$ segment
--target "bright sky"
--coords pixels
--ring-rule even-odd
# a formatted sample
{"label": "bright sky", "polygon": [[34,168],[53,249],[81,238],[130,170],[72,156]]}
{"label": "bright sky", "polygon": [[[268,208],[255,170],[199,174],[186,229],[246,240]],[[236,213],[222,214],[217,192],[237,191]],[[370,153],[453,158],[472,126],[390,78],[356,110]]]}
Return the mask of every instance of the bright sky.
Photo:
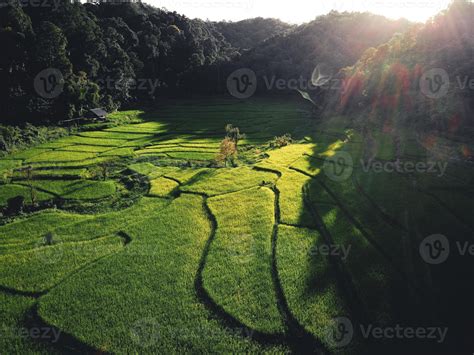
{"label": "bright sky", "polygon": [[278,18],[286,22],[298,24],[310,21],[316,17],[334,10],[341,11],[368,11],[396,19],[403,17],[409,20],[423,22],[447,7],[451,0],[285,0],[166,0],[142,0],[157,7],[164,7],[169,10],[178,12],[192,18],[197,18],[213,20],[227,20],[236,21],[253,17]]}

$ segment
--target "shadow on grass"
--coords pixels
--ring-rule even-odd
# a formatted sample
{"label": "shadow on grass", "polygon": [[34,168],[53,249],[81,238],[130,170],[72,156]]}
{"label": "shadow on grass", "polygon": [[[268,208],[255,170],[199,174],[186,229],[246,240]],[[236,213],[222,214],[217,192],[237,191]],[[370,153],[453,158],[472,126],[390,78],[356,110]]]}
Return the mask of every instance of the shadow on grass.
{"label": "shadow on grass", "polygon": [[203,201],[203,209],[209,221],[211,228],[211,232],[203,251],[199,264],[194,283],[196,292],[198,298],[206,307],[214,315],[227,327],[234,330],[238,330],[242,334],[265,345],[273,345],[282,343],[281,335],[277,334],[272,334],[260,332],[247,326],[231,315],[209,295],[203,284],[203,273],[212,242],[214,241],[217,229],[217,220],[210,209],[207,203],[207,197],[205,194],[193,193],[202,197]]}
{"label": "shadow on grass", "polygon": [[[271,246],[272,244],[272,278],[275,290],[279,311],[286,327],[286,340],[291,349],[296,353],[304,353],[308,352],[322,354],[326,354],[330,352],[320,340],[308,331],[304,327],[293,314],[288,304],[278,272],[277,259],[278,227],[281,221],[280,204],[280,191],[275,186],[272,190],[275,196],[274,205],[275,223],[273,228]],[[278,172],[277,176],[281,177],[281,173]]]}
{"label": "shadow on grass", "polygon": [[197,297],[214,316],[227,328],[239,331],[241,335],[257,342],[265,346],[279,345],[288,346],[296,353],[313,353],[324,354],[328,353],[327,349],[312,335],[301,326],[291,312],[284,297],[283,292],[276,267],[276,245],[279,217],[278,198],[279,194],[277,190],[275,192],[275,214],[277,223],[274,226],[272,237],[272,277],[274,284],[278,303],[278,307],[286,328],[285,334],[271,333],[266,333],[258,331],[249,327],[230,314],[210,296],[203,284],[203,273],[207,260],[211,245],[215,238],[218,226],[216,218],[206,203],[208,198],[205,194],[195,193],[190,193],[202,196],[203,202],[203,208],[211,226],[211,232],[202,254],[199,264],[195,279],[195,288]]}
{"label": "shadow on grass", "polygon": [[[117,253],[117,252],[104,255],[94,260],[89,262],[66,276],[60,281],[45,291],[39,292],[29,292],[12,289],[4,286],[0,286],[0,292],[10,295],[35,298],[37,300],[33,306],[24,316],[20,324],[29,332],[36,332],[40,334],[28,340],[44,347],[48,352],[64,354],[108,354],[108,352],[97,349],[82,341],[73,335],[64,331],[57,327],[47,322],[39,313],[39,301],[41,297],[47,294],[53,289],[58,286],[66,280],[101,260]],[[131,236],[125,232],[119,231],[116,235],[122,239],[124,248],[133,241]]]}
{"label": "shadow on grass", "polygon": [[39,336],[34,340],[48,349],[57,351],[63,354],[99,354],[97,353],[106,354],[107,353],[90,346],[72,335],[46,322],[41,316],[38,311],[38,303],[36,303],[30,311],[26,314],[22,323],[26,329],[32,330],[33,329],[37,329],[41,331],[48,331],[49,334],[58,334],[57,339],[52,339],[48,337]]}
{"label": "shadow on grass", "polygon": [[[317,222],[317,229],[323,237],[323,243],[329,246],[347,242],[361,250],[371,248],[367,255],[374,255],[375,259],[368,257],[353,261],[359,270],[367,270],[363,280],[354,279],[354,272],[338,257],[330,256],[332,270],[316,278],[311,271],[303,286],[308,297],[316,296],[327,288],[331,282],[332,274],[336,275],[339,290],[349,308],[348,316],[355,324],[393,327],[399,324],[412,328],[423,327],[448,328],[448,336],[442,345],[428,339],[400,339],[364,340],[359,346],[361,351],[384,351],[428,353],[449,353],[472,352],[474,327],[474,320],[472,310],[474,266],[474,259],[470,256],[451,253],[447,262],[442,265],[429,265],[420,260],[419,247],[422,240],[431,234],[438,233],[446,234],[450,238],[452,249],[455,243],[472,241],[472,230],[465,219],[458,218],[458,223],[443,223],[443,220],[457,221],[447,214],[456,215],[441,200],[433,197],[431,191],[420,189],[405,189],[402,196],[389,181],[382,189],[384,197],[373,195],[375,183],[384,183],[379,180],[359,179],[362,174],[371,174],[355,168],[351,180],[339,184],[329,180],[323,173],[305,186],[305,204]],[[324,217],[328,207],[321,202],[327,200],[327,192],[337,205],[333,209],[333,222],[336,226],[342,220],[348,221],[361,237],[346,235],[332,235],[332,229],[338,234],[338,229],[326,223]],[[353,286],[361,282],[365,284],[374,285],[372,289],[366,289],[362,292],[374,300],[383,292],[389,298],[382,300],[391,306],[383,313],[367,300],[361,299],[361,289]],[[384,260],[383,267],[390,271],[385,284],[376,287],[378,279],[369,271],[378,263],[374,260]],[[390,243],[400,244],[408,258],[401,257]],[[311,169],[322,168],[323,160],[311,159]],[[354,154],[353,160],[360,159],[367,152],[354,153],[349,147],[348,152]],[[399,205],[402,209],[393,216],[390,211]],[[407,184],[406,177],[401,176],[398,185]],[[390,206],[391,200],[396,204],[387,210],[380,203]],[[309,263],[310,268],[316,267],[315,263]],[[401,220],[399,216],[407,216],[406,220]],[[322,152],[314,150],[314,156]],[[407,293],[415,296],[407,298]],[[386,230],[380,227],[386,224]]]}

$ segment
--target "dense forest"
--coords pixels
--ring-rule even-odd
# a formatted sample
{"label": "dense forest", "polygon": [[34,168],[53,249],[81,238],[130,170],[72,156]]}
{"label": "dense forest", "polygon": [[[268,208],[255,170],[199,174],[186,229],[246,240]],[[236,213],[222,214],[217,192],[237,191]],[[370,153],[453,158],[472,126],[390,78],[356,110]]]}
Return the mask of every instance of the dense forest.
{"label": "dense forest", "polygon": [[[225,76],[231,69],[244,65],[253,68],[260,75],[276,75],[283,78],[304,75],[311,71],[315,62],[329,60],[339,69],[354,62],[365,49],[386,42],[395,32],[406,29],[408,23],[388,21],[382,17],[366,14],[330,14],[305,25],[294,28],[276,20],[255,19],[234,23],[214,23],[188,19],[184,16],[139,3],[121,4],[82,4],[65,1],[58,4],[51,1],[49,7],[24,7],[12,1],[0,9],[0,39],[7,55],[3,56],[0,65],[0,90],[4,98],[1,109],[3,118],[16,122],[27,120],[35,122],[47,120],[59,120],[81,116],[87,108],[101,106],[110,111],[137,101],[154,100],[161,95],[223,92]],[[39,97],[32,84],[37,75],[46,68],[58,69],[64,79],[64,89],[57,98]],[[360,26],[361,21],[368,21],[364,26]]]}
{"label": "dense forest", "polygon": [[222,33],[225,39],[235,48],[242,50],[249,50],[256,47],[266,40],[277,35],[283,35],[296,27],[297,26],[292,26],[277,19],[254,18],[235,22],[216,22],[215,25],[218,31]]}
{"label": "dense forest", "polygon": [[[338,78],[343,83],[337,95],[331,95],[326,101],[328,112],[349,112],[354,119],[360,118],[365,124],[381,126],[385,131],[396,130],[397,126],[412,125],[418,130],[440,134],[460,133],[463,135],[472,134],[472,116],[474,109],[474,91],[471,86],[474,72],[474,4],[467,1],[456,1],[449,8],[424,25],[414,26],[403,34],[396,34],[387,42],[376,48],[368,48],[355,64],[345,68],[339,73]],[[443,79],[447,89],[437,97],[427,96],[420,87],[423,75],[427,70],[434,70],[446,75]]]}
{"label": "dense forest", "polygon": [[[257,74],[259,92],[266,94],[291,90],[276,90],[268,85],[275,79],[302,79],[310,81],[315,69],[338,85],[321,85],[313,80],[312,92],[307,93],[320,110],[352,110],[363,115],[396,111],[399,116],[411,111],[411,117],[431,116],[432,112],[445,113],[460,126],[472,109],[472,91],[455,90],[438,102],[427,102],[418,89],[418,82],[425,68],[444,67],[451,78],[473,77],[473,4],[467,1],[455,1],[449,9],[424,25],[415,25],[403,20],[394,21],[368,13],[344,13],[332,12],[300,26],[291,26],[276,20],[258,18],[234,23],[193,20],[181,15],[141,3],[115,4],[111,3],[83,4],[64,1],[59,3],[47,0],[42,7],[26,7],[11,1],[0,8],[0,42],[5,50],[0,60],[0,85],[2,121],[18,123],[28,121],[33,123],[52,122],[81,116],[88,108],[103,107],[109,111],[137,103],[153,103],[161,96],[217,94],[226,94],[225,81],[229,73],[238,68],[251,68]],[[58,96],[38,95],[35,79],[45,68],[54,68],[60,71],[63,88]]]}
{"label": "dense forest", "polygon": [[324,64],[328,73],[336,73],[341,69],[356,62],[364,51],[369,48],[380,45],[388,41],[395,33],[405,32],[411,24],[405,20],[393,21],[380,16],[367,13],[344,13],[332,12],[327,15],[319,17],[312,22],[299,26],[289,33],[277,35],[266,41],[243,55],[241,59],[242,66],[246,66],[253,69],[259,77],[270,77],[274,76],[287,80],[301,77],[309,79],[316,65]]}
{"label": "dense forest", "polygon": [[[2,118],[8,118],[17,122],[23,118],[35,122],[46,119],[55,120],[80,116],[86,108],[101,106],[112,110],[136,100],[152,99],[164,91],[170,92],[179,87],[183,76],[200,66],[213,64],[220,61],[229,61],[235,53],[213,24],[191,19],[142,4],[83,4],[64,1],[57,6],[52,1],[50,7],[23,7],[13,2],[0,9],[0,38],[4,51],[0,65],[0,89],[3,99],[1,105]],[[38,96],[32,84],[37,74],[45,68],[57,68],[64,78],[64,89],[59,96],[51,99]]]}

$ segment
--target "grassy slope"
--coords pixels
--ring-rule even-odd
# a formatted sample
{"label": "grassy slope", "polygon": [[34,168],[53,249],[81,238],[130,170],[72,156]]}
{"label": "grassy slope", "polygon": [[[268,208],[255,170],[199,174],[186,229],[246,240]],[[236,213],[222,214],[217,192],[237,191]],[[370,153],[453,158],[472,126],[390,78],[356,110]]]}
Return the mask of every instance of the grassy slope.
{"label": "grassy slope", "polygon": [[[219,101],[207,103],[184,102],[167,105],[157,113],[140,113],[148,122],[111,128],[68,137],[14,155],[0,162],[0,172],[7,176],[0,184],[0,206],[8,197],[25,191],[23,171],[12,172],[17,166],[32,164],[39,200],[53,198],[47,192],[82,203],[107,196],[113,201],[122,196],[121,172],[104,181],[90,180],[91,171],[111,159],[148,184],[150,196],[131,201],[132,206],[91,215],[54,211],[37,212],[0,227],[0,269],[4,271],[0,285],[15,291],[48,292],[38,299],[1,292],[0,313],[8,326],[22,326],[25,313],[38,302],[41,316],[91,347],[112,352],[236,352],[287,351],[288,324],[281,316],[276,304],[286,301],[289,311],[300,325],[331,349],[325,335],[331,317],[345,314],[356,320],[363,318],[386,326],[400,320],[412,324],[426,319],[425,309],[438,302],[434,321],[456,321],[454,308],[459,315],[470,296],[451,275],[466,281],[472,279],[467,259],[455,258],[444,268],[433,268],[420,261],[417,248],[420,241],[429,234],[444,233],[454,242],[469,239],[472,229],[469,212],[473,207],[467,187],[473,172],[459,164],[450,163],[446,176],[380,174],[362,172],[360,161],[366,147],[360,135],[346,130],[347,121],[340,117],[317,123],[307,118],[304,108],[290,101],[252,100],[240,103]],[[240,127],[247,136],[240,144],[247,160],[258,162],[236,168],[215,169],[192,164],[213,160],[226,123]],[[333,182],[324,175],[323,161],[342,149],[353,157],[354,174],[344,182]],[[348,257],[335,268],[333,260],[313,252],[327,241],[328,234],[334,244],[352,248]],[[287,132],[307,142],[267,151],[263,160],[261,143]],[[33,352],[46,350],[29,339],[1,338],[7,352]],[[268,345],[257,337],[249,339],[238,334],[239,329],[229,328],[228,318],[237,320],[245,332],[277,334],[282,345]],[[426,157],[428,152],[408,132],[403,138],[403,158]],[[394,159],[393,138],[384,133],[373,133],[379,139],[375,158]],[[276,216],[280,221],[276,242],[276,270],[272,269],[272,238]],[[44,246],[43,236],[52,231],[55,245]],[[275,294],[275,276],[281,284],[282,295]],[[365,349],[355,340],[348,352]],[[125,245],[120,231],[131,236],[131,243]],[[197,287],[201,269],[204,293]],[[462,335],[464,323],[460,322],[456,333]],[[419,305],[420,293],[424,294],[425,305]],[[456,306],[447,301],[457,294]],[[425,297],[436,292],[442,298]],[[213,236],[213,217],[218,226]],[[10,185],[9,174],[17,179]],[[275,197],[280,201],[275,211]]]}
{"label": "grassy slope", "polygon": [[[41,300],[40,313],[49,321],[100,349],[115,352],[133,352],[140,348],[143,353],[166,352],[176,353],[189,352],[224,351],[230,347],[240,351],[259,351],[256,345],[241,339],[219,325],[217,321],[210,318],[205,306],[195,298],[194,279],[204,246],[210,233],[210,225],[202,206],[202,198],[198,196],[181,196],[159,214],[149,217],[145,215],[127,230],[134,240],[126,250],[100,262],[92,268],[70,279]],[[122,285],[127,285],[126,298],[123,293]]]}
{"label": "grassy slope", "polygon": [[271,238],[274,221],[273,203],[274,195],[268,188],[255,188],[250,190],[238,192],[209,199],[209,206],[217,221],[217,231],[215,239],[212,243],[204,272],[204,286],[215,301],[223,306],[224,310],[243,323],[252,328],[265,333],[282,332],[282,323],[276,305],[275,293],[272,285],[271,264]]}

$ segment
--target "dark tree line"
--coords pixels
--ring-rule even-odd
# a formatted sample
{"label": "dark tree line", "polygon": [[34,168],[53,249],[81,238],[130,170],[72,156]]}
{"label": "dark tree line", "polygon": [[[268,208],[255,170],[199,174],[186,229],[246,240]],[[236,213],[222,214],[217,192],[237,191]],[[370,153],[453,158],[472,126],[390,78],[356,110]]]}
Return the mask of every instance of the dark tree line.
{"label": "dark tree line", "polygon": [[[194,72],[192,83],[206,83],[199,88],[200,92],[211,93],[226,93],[225,80],[230,73],[239,68],[249,68],[255,72],[258,80],[258,92],[262,94],[295,93],[294,88],[276,87],[276,80],[283,80],[287,84],[292,80],[297,80],[296,88],[304,89],[308,86],[314,69],[319,65],[325,68],[325,74],[335,75],[339,70],[356,62],[365,50],[387,42],[396,33],[404,33],[413,25],[405,20],[390,20],[384,17],[367,13],[344,13],[332,12],[327,15],[321,16],[306,24],[286,27],[276,20],[255,19],[232,23],[219,23],[215,25],[233,46],[240,47],[238,54],[230,61],[200,68]],[[314,92],[319,91],[318,87],[313,87]],[[267,36],[264,40],[260,39]]]}
{"label": "dark tree line", "polygon": [[[471,111],[473,90],[453,90],[442,100],[428,102],[420,95],[419,80],[425,69],[432,67],[444,67],[452,79],[474,79],[473,4],[466,0],[456,0],[449,9],[424,25],[415,25],[403,20],[396,21],[368,13],[344,13],[332,12],[300,26],[291,26],[277,20],[260,18],[232,23],[226,22],[216,23],[189,19],[179,14],[139,3],[120,3],[80,4],[65,0],[43,0],[40,8],[15,0],[3,0],[0,9],[0,44],[2,48],[0,59],[0,121],[5,122],[52,122],[80,116],[89,108],[103,107],[110,111],[136,103],[155,103],[161,96],[227,94],[226,81],[229,74],[238,68],[251,68],[258,78],[258,92],[268,94],[294,92],[294,88],[278,88],[273,80],[303,80],[304,85],[311,84],[315,74],[332,79],[326,86],[316,86],[307,96],[321,108],[326,108],[327,112],[342,111],[356,114],[379,113],[383,115],[404,114],[423,117],[429,116],[437,123],[436,113],[461,116],[463,122]],[[60,93],[51,98],[37,93],[38,74],[47,68],[56,68],[62,76]],[[50,84],[50,76],[38,84]]]}
{"label": "dark tree line", "polygon": [[[181,15],[139,3],[116,4],[112,3],[86,4],[45,0],[40,8],[11,0],[0,8],[0,42],[4,51],[0,61],[1,118],[5,121],[19,122],[26,120],[31,122],[63,120],[80,116],[88,109],[99,106],[111,110],[126,106],[134,102],[154,101],[160,95],[180,95],[224,93],[227,75],[236,68],[248,67],[256,71],[260,79],[264,76],[286,79],[309,75],[318,62],[331,62],[336,70],[353,63],[364,50],[388,40],[394,32],[405,30],[407,23],[387,20],[381,17],[367,14],[345,14],[333,13],[301,26],[291,26],[276,20],[260,18],[233,23],[214,23],[189,19]],[[38,94],[34,78],[46,68],[56,68],[62,75],[62,90],[56,97],[46,97]],[[40,78],[46,82],[52,78]]]}
{"label": "dark tree line", "polygon": [[309,79],[316,66],[323,64],[329,74],[334,74],[341,69],[356,62],[364,51],[370,47],[377,46],[389,40],[395,33],[407,31],[411,23],[404,20],[393,21],[381,16],[365,13],[344,13],[332,12],[327,15],[318,17],[313,21],[302,25],[289,32],[276,35],[250,51],[242,55],[241,62],[255,71],[258,77],[265,77],[270,78],[274,76],[288,80],[301,77]]}
{"label": "dark tree line", "polygon": [[225,38],[233,47],[238,49],[241,51],[248,50],[256,47],[266,40],[277,35],[288,33],[292,29],[296,27],[288,24],[277,19],[265,18],[258,17],[260,18],[249,19],[236,22],[216,22],[215,25],[218,30],[222,33]]}
{"label": "dark tree line", "polygon": [[[2,120],[18,121],[23,119],[33,121],[66,119],[79,116],[88,108],[100,106],[113,110],[136,100],[154,100],[159,94],[178,92],[183,86],[184,78],[199,67],[229,61],[235,52],[212,23],[189,19],[176,13],[169,12],[139,3],[127,4],[82,4],[63,1],[57,7],[54,2],[44,2],[42,7],[23,6],[12,0],[0,8],[0,41],[3,51],[0,61],[0,76],[1,114]],[[45,98],[39,95],[33,84],[38,73],[47,68],[57,68],[63,76],[64,84],[60,95],[53,98]]]}

